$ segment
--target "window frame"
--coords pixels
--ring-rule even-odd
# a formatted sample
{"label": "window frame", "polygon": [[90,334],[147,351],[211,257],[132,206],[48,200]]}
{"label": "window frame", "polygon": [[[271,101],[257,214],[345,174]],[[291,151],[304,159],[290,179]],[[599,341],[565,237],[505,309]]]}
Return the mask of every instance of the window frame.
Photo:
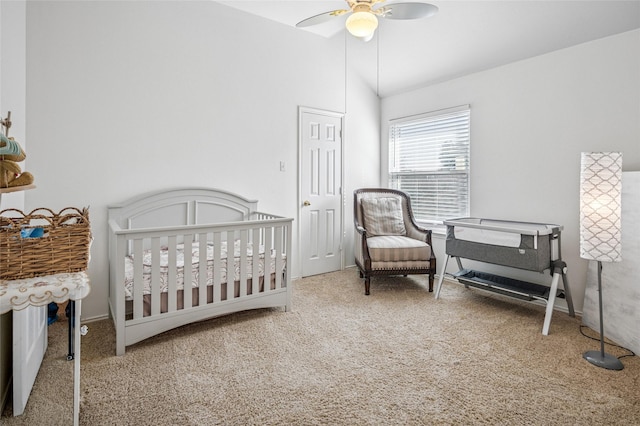
{"label": "window frame", "polygon": [[[435,117],[440,117],[444,118],[463,112],[467,114],[466,135],[467,136],[462,145],[463,152],[466,144],[466,169],[463,173],[452,171],[435,170],[423,172],[432,176],[441,175],[466,174],[466,194],[462,194],[466,201],[466,205],[461,206],[456,217],[469,217],[471,208],[471,108],[469,104],[459,106],[391,119],[388,122],[387,161],[386,186],[390,188],[397,188],[402,190],[402,187],[392,184],[394,175],[399,172],[392,173],[394,157],[394,131],[398,125],[402,125],[430,121]],[[439,217],[432,218],[416,217],[416,221],[423,226],[435,229],[443,228],[443,220],[452,217]],[[456,147],[462,146],[459,143]],[[412,196],[412,205],[414,197]]]}

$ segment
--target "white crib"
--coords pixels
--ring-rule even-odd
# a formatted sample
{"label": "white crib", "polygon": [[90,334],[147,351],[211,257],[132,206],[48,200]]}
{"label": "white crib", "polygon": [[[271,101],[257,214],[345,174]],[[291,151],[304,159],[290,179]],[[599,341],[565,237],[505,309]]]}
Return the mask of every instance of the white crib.
{"label": "white crib", "polygon": [[244,310],[272,307],[283,307],[285,311],[291,310],[291,285],[287,265],[290,261],[291,251],[292,219],[258,212],[257,202],[225,191],[203,188],[185,188],[145,194],[108,208],[110,282],[109,305],[116,331],[116,355],[124,355],[126,347],[158,334],[189,323]]}

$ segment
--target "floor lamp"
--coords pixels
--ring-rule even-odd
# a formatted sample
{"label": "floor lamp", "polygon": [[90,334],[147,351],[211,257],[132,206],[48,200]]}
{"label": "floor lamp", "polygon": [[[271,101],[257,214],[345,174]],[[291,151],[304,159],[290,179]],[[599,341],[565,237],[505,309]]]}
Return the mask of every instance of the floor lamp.
{"label": "floor lamp", "polygon": [[600,351],[588,351],[583,354],[584,358],[593,365],[612,370],[620,370],[624,368],[620,360],[614,356],[604,352],[604,330],[602,296],[602,262],[621,262],[621,208],[622,152],[582,152],[581,157],[580,196],[580,257],[589,260],[597,260],[600,327]]}

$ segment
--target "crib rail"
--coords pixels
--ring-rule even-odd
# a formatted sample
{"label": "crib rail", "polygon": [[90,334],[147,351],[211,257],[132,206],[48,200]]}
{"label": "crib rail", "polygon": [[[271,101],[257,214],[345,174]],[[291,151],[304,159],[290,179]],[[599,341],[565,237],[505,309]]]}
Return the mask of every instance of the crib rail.
{"label": "crib rail", "polygon": [[[144,302],[150,304],[150,316],[170,314],[182,309],[203,308],[208,304],[232,303],[237,299],[256,297],[275,291],[291,291],[288,281],[287,264],[291,258],[291,219],[263,213],[255,213],[252,220],[211,225],[194,225],[138,229],[122,229],[115,220],[109,221],[110,233],[110,268],[111,280],[110,297],[114,310],[121,313],[125,310],[125,258],[130,255],[133,260],[133,282],[128,299],[132,300],[132,309],[128,321],[144,320],[149,313],[145,313]],[[201,254],[195,271],[191,269],[193,248]],[[180,244],[184,246],[183,269],[178,266],[178,248]],[[183,276],[184,289],[180,297],[178,285],[180,270]],[[161,248],[165,248],[165,260],[162,273],[160,264]],[[163,289],[166,297],[166,310],[161,310],[161,296]],[[260,270],[261,258],[259,247],[263,247],[263,271]],[[207,251],[213,249],[213,256],[207,261]],[[222,249],[225,245],[227,249],[226,258]],[[197,287],[192,287],[192,280],[197,281]],[[145,283],[145,274],[151,278]]]}

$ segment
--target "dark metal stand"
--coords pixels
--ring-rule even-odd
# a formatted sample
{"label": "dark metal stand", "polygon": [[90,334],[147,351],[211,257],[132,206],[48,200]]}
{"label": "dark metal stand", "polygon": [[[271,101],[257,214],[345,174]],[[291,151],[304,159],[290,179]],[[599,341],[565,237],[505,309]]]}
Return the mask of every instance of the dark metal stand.
{"label": "dark metal stand", "polygon": [[592,364],[610,370],[622,370],[624,367],[620,360],[615,356],[605,353],[604,348],[604,335],[603,316],[602,293],[601,281],[602,269],[602,265],[601,261],[598,261],[598,282],[599,304],[600,326],[600,351],[588,351],[583,354],[583,358]]}
{"label": "dark metal stand", "polygon": [[75,323],[74,325],[75,319],[75,301],[70,299],[68,302],[69,309],[68,314],[68,351],[67,360],[69,361],[74,359],[74,332],[73,334]]}

